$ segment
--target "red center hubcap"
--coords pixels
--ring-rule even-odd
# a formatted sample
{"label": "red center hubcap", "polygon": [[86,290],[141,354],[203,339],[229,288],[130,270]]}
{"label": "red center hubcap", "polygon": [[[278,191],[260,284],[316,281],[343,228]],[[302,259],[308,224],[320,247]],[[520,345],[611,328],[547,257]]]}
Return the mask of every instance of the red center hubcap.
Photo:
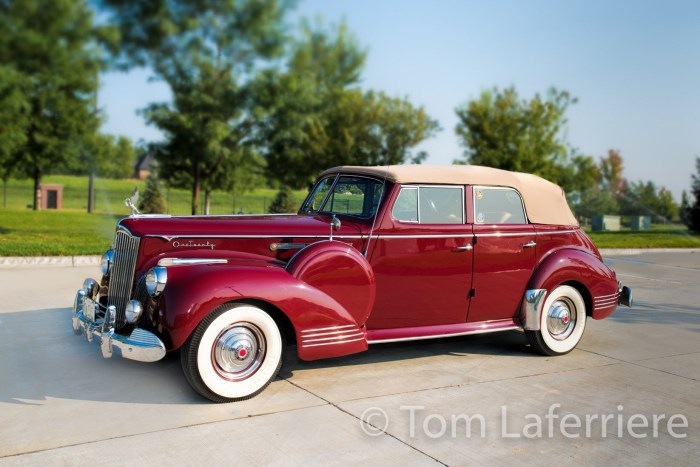
{"label": "red center hubcap", "polygon": [[245,358],[246,354],[247,356],[247,351],[244,349],[240,349],[238,354],[239,358]]}

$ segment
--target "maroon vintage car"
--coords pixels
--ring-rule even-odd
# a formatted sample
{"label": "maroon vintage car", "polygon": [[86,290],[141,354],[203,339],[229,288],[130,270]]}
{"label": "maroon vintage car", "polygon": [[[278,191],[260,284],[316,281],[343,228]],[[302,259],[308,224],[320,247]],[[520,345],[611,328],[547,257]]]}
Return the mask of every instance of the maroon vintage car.
{"label": "maroon vintage car", "polygon": [[474,166],[405,166],[381,167],[337,167],[322,173],[297,214],[252,216],[158,216],[134,214],[118,222],[113,247],[103,256],[101,282],[88,278],[76,295],[72,318],[74,331],[100,343],[105,358],[116,350],[122,357],[147,362],[159,360],[168,352],[179,350],[184,374],[195,391],[218,403],[249,398],[263,390],[280,370],[285,344],[295,344],[299,359],[312,360],[363,352],[372,344],[522,329],[533,349],[550,356],[570,352],[582,337],[588,316],[598,320],[611,315],[619,304],[631,305],[631,290],[621,286],[588,237],[581,231],[559,187],[536,176]]}

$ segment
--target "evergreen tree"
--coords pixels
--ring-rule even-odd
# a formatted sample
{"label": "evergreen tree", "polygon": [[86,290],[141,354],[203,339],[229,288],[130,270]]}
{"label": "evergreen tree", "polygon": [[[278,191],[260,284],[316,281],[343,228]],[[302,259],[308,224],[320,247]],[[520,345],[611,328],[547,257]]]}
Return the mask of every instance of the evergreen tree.
{"label": "evergreen tree", "polygon": [[299,209],[299,204],[293,199],[293,195],[288,186],[284,185],[276,195],[268,209],[269,213],[296,213]]}
{"label": "evergreen tree", "polygon": [[691,193],[693,200],[686,212],[686,223],[690,230],[700,232],[700,157],[696,157],[696,174],[692,175]]}
{"label": "evergreen tree", "polygon": [[147,178],[146,183],[146,188],[138,207],[140,212],[146,214],[161,214],[167,212],[167,204],[163,196],[158,178],[155,173],[151,173]]}

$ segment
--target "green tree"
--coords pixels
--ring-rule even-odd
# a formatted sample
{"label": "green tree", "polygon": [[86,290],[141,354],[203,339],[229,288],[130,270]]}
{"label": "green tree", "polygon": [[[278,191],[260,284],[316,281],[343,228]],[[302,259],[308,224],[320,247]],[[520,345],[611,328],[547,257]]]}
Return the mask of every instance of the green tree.
{"label": "green tree", "polygon": [[0,133],[1,143],[10,142],[2,151],[4,172],[34,178],[34,209],[41,209],[40,187],[44,174],[67,167],[77,158],[84,143],[84,138],[94,134],[98,126],[98,114],[94,106],[93,98],[97,83],[97,75],[103,64],[98,43],[104,38],[103,29],[94,25],[92,12],[84,0],[25,0],[0,3],[0,64],[0,100],[9,101],[10,106],[0,111],[0,121],[5,122]]}
{"label": "green tree", "polygon": [[258,84],[256,96],[261,110],[259,139],[265,150],[269,176],[285,184],[299,188],[307,186],[320,171],[331,166],[348,164],[359,165],[395,164],[413,161],[418,162],[426,156],[422,153],[414,154],[412,148],[435,133],[438,128],[437,122],[430,118],[422,108],[417,108],[405,99],[392,98],[380,92],[360,90],[357,86],[366,55],[343,24],[331,31],[305,26],[302,40],[295,44],[285,73],[268,72]]}
{"label": "green tree", "polygon": [[151,173],[146,180],[146,188],[138,207],[139,211],[146,214],[159,214],[167,212],[167,204],[161,189],[159,179],[155,173]]}
{"label": "green tree", "polygon": [[134,62],[151,65],[157,78],[167,83],[172,91],[172,102],[151,104],[145,110],[146,120],[165,132],[165,139],[156,152],[161,177],[174,186],[188,186],[192,191],[192,213],[196,214],[199,209],[201,192],[228,187],[236,184],[235,176],[259,170],[261,158],[255,154],[252,135],[253,125],[249,113],[251,103],[247,86],[257,69],[265,60],[279,55],[284,37],[284,16],[288,4],[282,0],[194,0],[151,2],[137,2],[122,0],[105,0],[105,4],[113,13],[122,33],[124,53]]}
{"label": "green tree", "polygon": [[679,209],[679,217],[681,222],[685,225],[689,225],[690,213],[691,206],[689,199],[688,194],[684,189],[682,192],[681,203]]}
{"label": "green tree", "polygon": [[602,189],[610,193],[615,199],[619,199],[625,190],[627,183],[623,176],[623,168],[624,170],[623,160],[619,150],[610,149],[608,152],[607,157],[601,159],[600,166]]}
{"label": "green tree", "polygon": [[562,130],[566,123],[565,113],[568,107],[577,101],[565,91],[558,91],[552,87],[544,98],[538,94],[530,100],[521,100],[514,87],[502,91],[497,88],[483,92],[479,98],[457,108],[456,113],[460,121],[456,127],[456,132],[465,148],[464,159],[454,162],[459,163],[467,163],[536,174],[562,185],[568,190],[567,184],[573,179],[570,172],[569,156]]}
{"label": "green tree", "polygon": [[624,215],[651,215],[653,222],[664,222],[678,218],[678,206],[673,199],[672,194],[665,187],[658,187],[651,181],[644,182],[643,181],[629,183],[626,188],[624,194],[620,199],[620,212]]}
{"label": "green tree", "polygon": [[695,166],[696,164],[696,173],[691,176],[692,183],[691,184],[691,193],[692,199],[686,212],[685,211],[686,221],[686,225],[692,230],[696,232],[700,232],[700,157],[696,157]]}
{"label": "green tree", "polygon": [[270,205],[268,209],[269,213],[294,213],[298,211],[299,207],[299,203],[294,200],[292,192],[288,186],[284,185],[278,192]]}
{"label": "green tree", "polygon": [[84,139],[83,146],[76,165],[70,169],[71,174],[82,175],[87,175],[91,173],[104,178],[120,179],[132,177],[136,160],[136,150],[129,138],[122,136],[116,137],[112,135],[100,134],[95,134]]}

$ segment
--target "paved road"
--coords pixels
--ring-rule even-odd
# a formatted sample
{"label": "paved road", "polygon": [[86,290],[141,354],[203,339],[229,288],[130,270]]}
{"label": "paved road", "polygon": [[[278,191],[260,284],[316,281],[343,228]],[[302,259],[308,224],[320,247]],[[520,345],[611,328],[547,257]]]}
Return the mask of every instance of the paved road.
{"label": "paved road", "polygon": [[564,357],[547,358],[531,353],[519,332],[376,346],[367,353],[323,362],[301,363],[290,350],[279,379],[259,396],[243,403],[216,405],[201,399],[186,385],[176,357],[152,364],[101,358],[98,345],[90,345],[71,333],[68,308],[75,290],[87,275],[97,276],[95,267],[0,269],[0,465],[91,464],[231,464],[235,463],[310,464],[386,463],[391,464],[541,463],[694,464],[700,456],[700,254],[658,254],[607,258],[624,282],[635,289],[636,307],[620,309],[609,320],[589,321],[579,349]]}

